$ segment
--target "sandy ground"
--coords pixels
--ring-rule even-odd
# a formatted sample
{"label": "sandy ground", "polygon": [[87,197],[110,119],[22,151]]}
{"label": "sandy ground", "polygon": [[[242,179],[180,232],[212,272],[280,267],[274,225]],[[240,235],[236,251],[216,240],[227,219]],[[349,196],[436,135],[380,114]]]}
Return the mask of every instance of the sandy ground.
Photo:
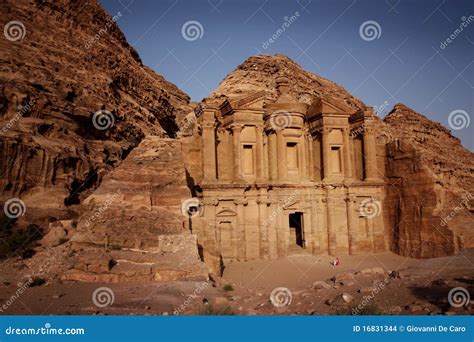
{"label": "sandy ground", "polygon": [[[409,259],[390,253],[359,256],[340,256],[340,265],[335,267],[330,264],[335,258],[306,255],[295,255],[271,261],[267,260],[231,264],[225,269],[223,277],[212,282],[178,282],[115,284],[83,283],[56,283],[24,288],[21,294],[17,291],[22,288],[14,274],[0,273],[0,314],[56,314],[117,315],[137,314],[142,315],[207,314],[238,314],[242,315],[293,314],[311,315],[326,314],[351,314],[355,308],[363,304],[362,308],[370,308],[369,314],[474,314],[472,300],[459,308],[452,307],[448,301],[448,292],[455,287],[463,287],[469,294],[474,294],[474,250],[466,250],[456,256],[422,260]],[[270,300],[272,291],[279,286],[287,288],[291,297],[284,306],[274,305]],[[108,288],[109,297],[104,296],[102,301],[109,305],[102,307],[94,301],[94,291],[101,287]],[[315,281],[325,281],[327,288],[313,290],[312,286]],[[342,294],[351,299],[348,303],[340,298]],[[338,279],[330,280],[336,275]],[[384,272],[380,274],[380,267]]]}
{"label": "sandy ground", "polygon": [[225,281],[237,284],[242,287],[263,288],[267,290],[271,290],[277,286],[282,286],[292,288],[305,287],[309,287],[317,280],[325,280],[330,278],[339,273],[351,271],[359,271],[366,268],[375,267],[381,267],[387,270],[402,270],[414,265],[418,264],[420,260],[407,258],[391,253],[386,253],[382,254],[374,254],[354,256],[342,256],[338,257],[340,262],[336,268],[332,264],[334,257],[325,256],[299,255],[294,255],[270,261],[264,260],[249,262],[235,263],[228,266],[224,271],[223,277]]}

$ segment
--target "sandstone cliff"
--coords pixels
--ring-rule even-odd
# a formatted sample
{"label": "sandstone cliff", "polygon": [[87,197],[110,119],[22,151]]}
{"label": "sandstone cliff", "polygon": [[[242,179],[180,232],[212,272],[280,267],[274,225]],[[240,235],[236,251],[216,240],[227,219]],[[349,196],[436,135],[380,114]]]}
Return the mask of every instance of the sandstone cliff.
{"label": "sandstone cliff", "polygon": [[[178,129],[175,119],[189,111],[189,97],[177,88],[143,65],[137,53],[128,43],[116,24],[126,13],[107,14],[95,0],[75,1],[7,1],[0,2],[2,28],[11,21],[19,21],[25,27],[17,26],[17,31],[12,30],[10,40],[3,36],[0,42],[0,198],[4,200],[20,196],[27,206],[25,218],[30,221],[46,216],[63,217],[65,206],[78,204],[98,186],[103,176],[119,164],[146,135],[174,137]],[[106,110],[108,117],[94,126],[93,117],[98,110]]]}
{"label": "sandstone cliff", "polygon": [[392,240],[391,247],[393,251],[403,255],[415,257],[433,257],[453,254],[465,248],[474,246],[473,216],[474,166],[474,155],[462,146],[459,140],[451,135],[450,131],[438,123],[432,121],[402,104],[398,104],[384,119],[385,127],[384,139],[388,142],[385,147],[386,156],[385,163],[387,197],[384,204],[385,217],[391,229]]}
{"label": "sandstone cliff", "polygon": [[342,87],[334,82],[311,73],[305,70],[291,59],[283,55],[261,55],[249,57],[223,80],[217,89],[214,90],[205,101],[208,102],[217,101],[221,102],[226,98],[232,98],[241,97],[247,94],[265,90],[269,100],[275,100],[277,95],[276,86],[276,78],[280,75],[287,75],[291,87],[290,94],[300,101],[309,104],[316,98],[329,96],[338,102],[355,109],[361,109],[364,105],[360,100],[353,96]]}
{"label": "sandstone cliff", "polygon": [[73,268],[62,278],[70,280],[97,281],[121,281],[193,279],[207,279],[207,270],[199,257],[196,238],[190,231],[186,214],[182,212],[182,204],[192,196],[188,187],[184,165],[180,151],[180,142],[176,139],[164,139],[157,137],[147,136],[118,167],[106,176],[98,189],[83,202],[84,212],[79,219],[77,228],[71,240],[76,252]]}

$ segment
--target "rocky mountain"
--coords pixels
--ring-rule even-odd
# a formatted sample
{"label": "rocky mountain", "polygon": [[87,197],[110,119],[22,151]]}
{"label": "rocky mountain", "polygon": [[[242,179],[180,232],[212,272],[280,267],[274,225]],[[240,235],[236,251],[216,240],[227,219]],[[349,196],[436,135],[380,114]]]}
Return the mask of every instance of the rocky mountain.
{"label": "rocky mountain", "polygon": [[[181,203],[194,193],[187,175],[191,168],[200,168],[192,154],[200,148],[189,137],[177,138],[179,129],[193,131],[193,107],[187,95],[142,64],[137,52],[128,44],[117,23],[125,13],[107,14],[96,1],[16,1],[8,0],[0,3],[3,15],[0,22],[6,31],[0,41],[0,202],[19,196],[26,204],[26,213],[20,221],[37,223],[45,227],[52,222],[37,256],[29,261],[29,270],[45,270],[69,280],[116,281],[175,279],[206,279],[208,271],[199,257],[213,251],[199,249],[180,208]],[[449,255],[474,244],[472,229],[472,204],[474,158],[447,129],[399,103],[384,120],[376,119],[373,124],[377,127],[377,158],[386,186],[383,215],[390,228],[391,249],[398,254],[416,257]],[[288,57],[262,55],[250,57],[229,74],[203,102],[213,104],[265,90],[269,100],[276,99],[276,78],[284,73],[289,79],[291,96],[310,105],[316,98],[331,98],[332,102],[356,110],[365,108],[364,103],[333,82],[305,71]],[[69,260],[67,265],[44,265],[62,258]],[[185,117],[192,121],[181,128],[176,124]],[[212,260],[220,268],[219,255]],[[57,247],[61,249],[60,257],[54,254]]]}
{"label": "rocky mountain", "polygon": [[6,29],[0,40],[0,196],[2,200],[20,196],[28,208],[24,218],[31,220],[48,216],[63,218],[67,207],[81,203],[101,182],[102,177],[118,165],[145,136],[174,137],[178,129],[176,118],[189,111],[189,97],[143,64],[134,48],[129,45],[117,24],[125,14],[119,12],[110,17],[95,0],[75,1],[8,0],[0,2],[1,24]]}
{"label": "rocky mountain", "polygon": [[283,74],[287,76],[291,85],[290,94],[300,101],[309,104],[316,98],[331,96],[338,104],[338,102],[355,109],[361,109],[364,105],[360,100],[353,96],[342,87],[334,82],[311,73],[305,70],[291,59],[283,55],[276,54],[275,56],[267,55],[252,56],[247,59],[232,72],[226,76],[219,86],[204,101],[209,102],[217,101],[221,102],[226,98],[233,98],[245,96],[247,94],[265,90],[269,100],[275,100],[277,95],[276,86],[276,77]]}
{"label": "rocky mountain", "polygon": [[474,246],[474,232],[472,228],[474,191],[474,155],[461,145],[460,141],[440,124],[432,121],[402,104],[397,104],[394,108],[384,119],[384,124],[379,131],[385,143],[381,147],[381,154],[385,154],[385,164],[387,196],[385,200],[385,218],[393,228],[392,250],[402,255],[427,258],[454,254],[465,248]]}

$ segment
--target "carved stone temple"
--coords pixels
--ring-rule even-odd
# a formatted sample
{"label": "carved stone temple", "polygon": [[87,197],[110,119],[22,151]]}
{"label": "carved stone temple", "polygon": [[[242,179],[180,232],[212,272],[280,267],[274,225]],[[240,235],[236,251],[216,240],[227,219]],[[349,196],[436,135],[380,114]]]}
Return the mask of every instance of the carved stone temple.
{"label": "carved stone temple", "polygon": [[310,105],[295,100],[289,93],[288,79],[283,76],[277,79],[278,98],[269,102],[264,90],[241,98],[228,99],[216,104],[201,103],[195,111],[198,125],[186,154],[201,162],[189,171],[195,185],[196,194],[203,206],[202,218],[192,219],[191,229],[206,250],[210,246],[221,256],[224,263],[235,260],[272,259],[294,253],[302,252],[333,255],[388,251],[388,242],[385,238],[384,221],[380,213],[384,182],[379,176],[376,157],[374,132],[370,124],[375,115],[371,107],[357,112],[328,98],[317,99]]}

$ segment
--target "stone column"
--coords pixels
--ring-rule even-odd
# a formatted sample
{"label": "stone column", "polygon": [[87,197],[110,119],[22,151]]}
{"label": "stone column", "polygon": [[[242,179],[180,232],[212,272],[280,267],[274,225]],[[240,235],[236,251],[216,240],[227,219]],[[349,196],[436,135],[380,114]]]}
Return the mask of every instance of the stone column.
{"label": "stone column", "polygon": [[265,132],[264,130],[263,133],[263,147],[264,145],[263,152],[264,172],[263,176],[264,180],[266,180],[268,181],[270,176],[269,175],[269,141],[268,137]]}
{"label": "stone column", "polygon": [[269,176],[272,181],[274,181],[278,179],[278,160],[277,143],[277,139],[276,134],[272,133],[273,134],[270,134],[268,138],[269,144],[268,152],[269,166]]}
{"label": "stone column", "polygon": [[[328,253],[333,256],[337,255],[337,250],[336,233],[335,228],[333,222],[333,216],[332,212],[333,212],[332,207],[334,204],[334,200],[328,198],[326,199],[327,205],[327,220],[328,242]],[[329,198],[329,193],[328,196]]]}
{"label": "stone column", "polygon": [[233,127],[232,125],[233,137],[234,161],[234,180],[239,180],[241,177],[241,144],[240,142],[242,127],[241,125],[234,125]]}
{"label": "stone column", "polygon": [[213,123],[204,123],[202,126],[202,140],[203,162],[203,172],[205,181],[212,181],[216,180],[217,175],[216,164],[216,155],[215,132],[215,128]]}
{"label": "stone column", "polygon": [[246,201],[242,199],[238,199],[234,201],[237,207],[237,241],[238,239],[237,257],[238,261],[246,261],[246,251],[245,216],[245,207]]}
{"label": "stone column", "polygon": [[344,163],[344,175],[346,179],[352,179],[353,177],[353,173],[352,168],[353,170],[351,154],[350,132],[349,128],[344,128],[342,131],[343,135],[343,139]]}
{"label": "stone column", "polygon": [[315,179],[314,170],[314,158],[313,143],[311,134],[308,134],[307,137],[308,146],[309,154],[308,163],[309,161],[309,178],[310,180],[314,180]]}
{"label": "stone column", "polygon": [[267,208],[267,216],[266,221],[268,232],[268,241],[269,259],[276,259],[278,255],[278,248],[277,244],[278,244],[277,230],[278,224],[277,209],[277,205],[272,202],[268,202],[271,204]]}
{"label": "stone column", "polygon": [[279,129],[276,133],[277,137],[277,158],[278,180],[287,180],[287,164],[286,149],[286,145],[285,140],[283,134],[283,130]]}
{"label": "stone column", "polygon": [[316,210],[318,215],[318,222],[322,229],[319,229],[319,233],[320,249],[322,253],[327,254],[329,253],[329,248],[328,235],[329,237],[327,222],[327,217],[328,209],[327,211],[328,204],[325,198],[318,196],[320,198],[315,202],[319,204]]}
{"label": "stone column", "polygon": [[347,211],[348,233],[349,255],[357,254],[357,228],[356,224],[357,224],[355,211],[355,207],[354,205],[356,201],[355,196],[350,193],[346,200],[347,206]]}
{"label": "stone column", "polygon": [[311,196],[311,201],[314,205],[311,205],[311,221],[312,241],[313,239],[312,247],[311,252],[312,250],[312,254],[318,254],[321,252],[320,239],[320,227],[318,227],[318,215],[319,217],[318,208],[319,204],[317,200],[315,200],[313,193]]}
{"label": "stone column", "polygon": [[301,137],[302,147],[301,155],[302,155],[301,161],[302,161],[301,165],[302,169],[302,174],[304,179],[308,179],[309,177],[309,153],[308,142],[306,138],[306,132],[304,129]]}
{"label": "stone column", "polygon": [[365,180],[373,180],[378,178],[376,167],[377,167],[376,162],[375,142],[373,130],[374,129],[366,127],[364,131],[363,140],[364,157],[365,167]]}
{"label": "stone column", "polygon": [[314,239],[312,228],[312,217],[310,208],[309,207],[303,210],[303,223],[302,221],[303,227],[304,247],[312,252],[313,243]]}
{"label": "stone column", "polygon": [[328,128],[323,128],[321,133],[322,141],[322,150],[323,154],[322,156],[323,172],[324,178],[323,176],[323,181],[325,181],[329,180],[330,176],[330,163],[329,159],[330,155],[330,150],[329,137],[330,129]]}
{"label": "stone column", "polygon": [[256,130],[256,178],[258,181],[262,181],[264,177],[264,167],[263,146],[263,128],[257,125]]}
{"label": "stone column", "polygon": [[267,198],[266,189],[262,188],[259,191],[259,197],[257,200],[259,215],[260,240],[259,253],[260,258],[267,259],[269,258],[269,234],[268,230],[269,230],[268,222],[267,205],[268,202]]}
{"label": "stone column", "polygon": [[368,238],[371,243],[372,250],[369,252],[375,253],[375,249],[374,232],[374,226],[373,228],[374,223],[372,218],[368,218],[367,216],[366,220],[367,220],[369,234]]}

